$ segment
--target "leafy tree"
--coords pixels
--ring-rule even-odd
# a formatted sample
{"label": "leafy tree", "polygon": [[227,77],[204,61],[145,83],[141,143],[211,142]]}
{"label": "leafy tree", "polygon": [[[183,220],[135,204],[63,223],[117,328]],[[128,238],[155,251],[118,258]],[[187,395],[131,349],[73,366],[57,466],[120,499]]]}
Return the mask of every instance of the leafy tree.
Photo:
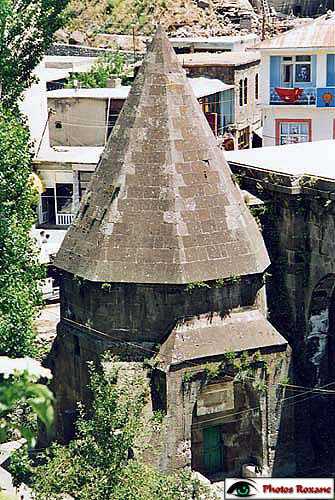
{"label": "leafy tree", "polygon": [[36,306],[41,303],[41,294],[38,289],[38,282],[44,275],[32,246],[30,231],[35,219],[34,205],[36,201],[36,195],[29,180],[32,169],[32,160],[29,141],[29,134],[18,118],[9,111],[5,111],[0,105],[0,354],[15,357],[30,355],[35,351],[33,346],[35,335],[33,330],[32,321],[36,314]]}
{"label": "leafy tree", "polygon": [[2,87],[2,104],[7,107],[14,107],[21,94],[33,81],[33,70],[41,60],[45,51],[52,42],[54,33],[65,23],[64,9],[70,0],[0,0],[0,83]]}
{"label": "leafy tree", "polygon": [[[148,430],[149,422],[144,423],[143,410],[148,394],[148,382],[136,371],[130,376],[109,370],[99,374],[92,371],[90,385],[94,398],[91,417],[87,417],[81,406],[79,419],[78,417],[76,438],[68,446],[54,445],[44,456],[45,463],[33,469],[32,483],[37,499],[56,500],[61,495],[69,494],[79,500],[188,500],[192,498],[198,499],[204,491],[200,484],[192,479],[189,471],[172,474],[163,474],[142,463],[141,458],[142,449],[139,444],[147,440],[143,436],[144,428]],[[135,450],[133,458],[129,458],[131,450]],[[211,495],[205,495],[208,500]],[[151,421],[151,426],[156,425]]]}
{"label": "leafy tree", "polygon": [[12,359],[5,357],[0,357],[0,443],[6,439],[6,434],[9,428],[15,428],[23,437],[27,439],[29,444],[34,444],[36,438],[27,427],[16,425],[11,418],[11,413],[15,406],[19,401],[23,401],[27,403],[44,424],[49,427],[53,420],[53,405],[52,407],[53,396],[50,390],[43,384],[37,383],[40,377],[51,378],[51,374],[50,370],[42,367],[39,362],[30,358]]}
{"label": "leafy tree", "polygon": [[129,77],[128,65],[129,63],[127,58],[121,54],[119,50],[117,50],[113,53],[108,53],[99,58],[96,64],[91,68],[90,72],[72,73],[66,86],[68,88],[73,88],[76,80],[77,80],[82,88],[106,88],[108,79],[113,75],[117,75],[121,79],[123,84],[128,83]]}

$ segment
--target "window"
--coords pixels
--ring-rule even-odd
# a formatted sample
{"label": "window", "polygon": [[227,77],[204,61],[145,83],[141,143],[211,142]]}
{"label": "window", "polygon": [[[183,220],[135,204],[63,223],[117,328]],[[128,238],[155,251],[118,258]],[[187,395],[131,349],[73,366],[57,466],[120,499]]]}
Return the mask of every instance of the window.
{"label": "window", "polygon": [[246,77],[244,80],[244,104],[246,105],[248,101],[248,80]]}
{"label": "window", "polygon": [[276,120],[276,143],[280,145],[286,144],[299,143],[307,142],[311,140],[311,120],[307,119],[294,121],[295,120],[282,120],[278,119],[280,120]]}
{"label": "window", "polygon": [[249,127],[247,127],[239,131],[238,132],[238,149],[244,149],[249,148],[250,136],[250,131]]}
{"label": "window", "polygon": [[73,188],[73,184],[60,184],[56,183],[56,205],[58,214],[72,214],[72,206]]}
{"label": "window", "polygon": [[255,76],[255,99],[258,100],[259,98],[259,76],[258,72]]}
{"label": "window", "polygon": [[243,106],[243,80],[240,80],[239,83],[239,105],[242,106]]}
{"label": "window", "polygon": [[281,63],[282,71],[281,70],[282,78],[282,84],[289,86],[293,86],[300,83],[307,83],[311,82],[311,72],[312,74],[311,65],[311,56],[307,55],[299,55],[295,56],[286,56],[282,57]]}

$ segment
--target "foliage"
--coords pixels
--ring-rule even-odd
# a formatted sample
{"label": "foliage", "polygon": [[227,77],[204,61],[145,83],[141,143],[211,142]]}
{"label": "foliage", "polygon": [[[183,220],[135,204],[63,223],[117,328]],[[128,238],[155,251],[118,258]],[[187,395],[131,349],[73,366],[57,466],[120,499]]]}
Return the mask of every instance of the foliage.
{"label": "foliage", "polygon": [[[72,0],[68,9],[71,17],[70,29],[76,29],[85,30],[89,27],[96,33],[110,33],[131,34],[134,27],[136,34],[146,35],[151,34],[154,27],[153,23],[153,19],[160,19],[161,14],[166,10],[166,0],[154,2],[147,0],[100,0],[100,2],[93,2],[89,0]],[[82,16],[84,10],[85,16]]]}
{"label": "foliage", "polygon": [[35,219],[34,205],[36,201],[36,194],[32,187],[29,177],[32,171],[32,161],[29,142],[29,134],[27,130],[11,112],[3,110],[0,105],[0,240],[1,244],[0,261],[0,355],[19,356],[31,355],[34,350],[33,344],[35,335],[31,322],[37,313],[36,306],[41,304],[42,297],[38,287],[39,280],[44,277],[44,272],[37,260],[37,253],[33,248],[30,231]]}
{"label": "foliage", "polygon": [[233,275],[234,276],[232,276],[225,278],[220,278],[215,281],[215,284],[217,288],[219,288],[236,283],[240,282],[242,277]]}
{"label": "foliage", "polygon": [[63,10],[70,0],[0,0],[0,82],[2,86],[2,102],[5,107],[14,107],[18,99],[24,90],[30,86],[33,81],[33,70],[41,60],[45,51],[52,42],[54,32],[60,28],[65,22]]}
{"label": "foliage", "polygon": [[260,380],[255,383],[255,388],[259,393],[264,394],[266,393],[268,388],[267,384],[265,380]]}
{"label": "foliage", "polygon": [[3,442],[9,429],[17,429],[20,433],[30,444],[34,444],[34,435],[30,428],[17,424],[11,417],[11,413],[17,404],[19,402],[28,404],[41,421],[49,428],[53,420],[53,405],[52,407],[53,396],[50,390],[44,385],[37,382],[40,377],[44,377],[51,378],[51,373],[48,369],[42,368],[38,362],[30,358],[16,359],[12,359],[5,357],[0,357],[0,372],[1,376],[0,385],[0,442]]}
{"label": "foliage", "polygon": [[103,291],[107,292],[111,292],[112,288],[112,284],[110,283],[102,283],[101,288]]}
{"label": "foliage", "polygon": [[302,175],[299,179],[299,184],[301,187],[305,187],[314,188],[317,184],[317,178],[315,177],[310,176],[306,175]]}
{"label": "foliage", "polygon": [[74,88],[76,80],[78,82],[80,87],[87,88],[103,88],[107,87],[108,79],[112,76],[116,75],[121,79],[123,84],[128,83],[129,79],[129,68],[128,70],[129,63],[128,59],[117,50],[113,53],[107,53],[100,57],[95,65],[88,72],[72,73],[66,86],[68,88]]}
{"label": "foliage", "polygon": [[232,363],[236,357],[236,353],[234,351],[231,351],[224,353],[223,358],[224,356],[224,360],[228,363]]}
{"label": "foliage", "polygon": [[182,376],[182,379],[183,383],[188,383],[192,381],[195,377],[196,375],[197,377],[197,372],[187,371],[185,371]]}
{"label": "foliage", "polygon": [[11,454],[10,461],[8,468],[9,471],[12,476],[12,483],[15,488],[19,488],[23,482],[27,482],[29,473],[33,464],[32,460],[29,456],[28,450],[28,446],[25,445],[20,448]]}
{"label": "foliage", "polygon": [[196,282],[191,282],[186,285],[185,290],[185,291],[190,292],[194,291],[197,288],[211,288],[209,284],[205,282],[201,281],[194,281]]}
{"label": "foliage", "polygon": [[221,364],[219,363],[207,363],[204,369],[205,374],[207,379],[209,380],[215,378],[220,374],[221,368]]}
{"label": "foliage", "polygon": [[[79,500],[156,500],[186,500],[190,498],[199,498],[200,493],[192,497],[192,489],[199,486],[191,481],[190,474],[185,472],[173,475],[161,474],[152,468],[141,463],[141,453],[145,439],[143,438],[144,425],[143,409],[148,396],[148,383],[138,371],[134,370],[131,376],[119,371],[96,373],[91,368],[90,387],[94,396],[90,419],[85,413],[84,409],[80,406],[80,415],[77,422],[76,438],[68,446],[54,445],[44,456],[45,463],[36,467],[33,471],[32,481],[37,500],[46,499],[50,500],[57,499],[60,494],[73,496]],[[135,450],[135,458],[128,459],[130,450]]]}
{"label": "foliage", "polygon": [[289,382],[289,378],[287,377],[285,377],[281,379],[279,383],[281,384],[279,385],[286,386]]}

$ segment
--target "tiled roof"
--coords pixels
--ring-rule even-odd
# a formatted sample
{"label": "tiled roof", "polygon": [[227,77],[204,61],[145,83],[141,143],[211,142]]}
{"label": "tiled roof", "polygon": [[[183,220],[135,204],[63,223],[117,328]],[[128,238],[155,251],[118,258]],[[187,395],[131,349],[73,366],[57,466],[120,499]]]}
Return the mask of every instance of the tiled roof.
{"label": "tiled roof", "polygon": [[69,229],[55,262],[58,267],[92,281],[111,282],[178,284],[263,272],[269,261],[262,237],[252,216],[244,203],[241,193],[232,181],[230,172],[222,152],[217,148],[216,141],[164,31],[159,27],[112,133],[80,207],[78,215]]}

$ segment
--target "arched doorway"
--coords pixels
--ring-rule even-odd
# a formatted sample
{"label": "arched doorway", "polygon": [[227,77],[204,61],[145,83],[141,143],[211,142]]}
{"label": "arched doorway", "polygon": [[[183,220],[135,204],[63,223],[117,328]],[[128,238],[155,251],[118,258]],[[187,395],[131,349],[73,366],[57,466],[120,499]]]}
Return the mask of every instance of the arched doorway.
{"label": "arched doorway", "polygon": [[310,304],[307,328],[305,339],[306,357],[309,364],[309,377],[311,386],[321,386],[332,380],[333,370],[330,353],[335,351],[333,348],[335,324],[335,274],[328,274],[318,282],[313,291]]}
{"label": "arched doorway", "polygon": [[256,391],[251,383],[229,380],[205,385],[200,392],[194,408],[192,422],[192,468],[211,478],[221,478],[240,475],[242,466],[247,463],[260,467],[264,466],[263,450],[265,449],[262,434],[263,423],[262,418],[262,395]]}
{"label": "arched doorway", "polygon": [[[331,391],[335,389],[334,377],[335,373],[333,363],[335,348],[334,344],[335,338],[335,274],[328,274],[318,282],[312,293],[305,337],[305,364],[304,369],[308,385],[316,388],[326,386],[326,389]],[[335,401],[334,394],[321,391],[309,394],[300,410],[304,414],[305,420],[308,424],[315,465],[335,463],[334,447],[335,441],[333,430],[335,423]]]}

